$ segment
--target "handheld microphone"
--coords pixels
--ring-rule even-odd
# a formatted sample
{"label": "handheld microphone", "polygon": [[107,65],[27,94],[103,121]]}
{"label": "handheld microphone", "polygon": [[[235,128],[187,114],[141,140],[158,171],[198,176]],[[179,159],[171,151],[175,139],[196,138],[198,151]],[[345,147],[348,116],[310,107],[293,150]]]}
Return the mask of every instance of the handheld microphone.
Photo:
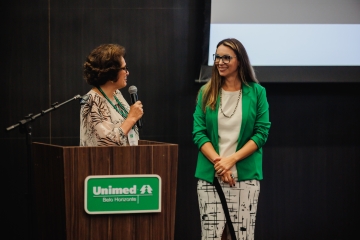
{"label": "handheld microphone", "polygon": [[[133,105],[137,100],[138,102],[137,88],[134,86],[130,86],[128,90],[130,94],[131,102]],[[142,122],[141,117],[136,123],[137,127],[140,129],[141,129],[143,125]]]}

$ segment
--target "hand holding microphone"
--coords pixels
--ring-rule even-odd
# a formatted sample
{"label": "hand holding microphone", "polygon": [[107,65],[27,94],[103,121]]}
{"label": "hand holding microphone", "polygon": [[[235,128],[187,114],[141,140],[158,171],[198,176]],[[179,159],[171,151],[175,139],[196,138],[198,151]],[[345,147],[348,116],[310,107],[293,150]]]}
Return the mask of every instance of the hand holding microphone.
{"label": "hand holding microphone", "polygon": [[130,94],[132,106],[131,104],[129,114],[128,118],[129,117],[133,117],[136,119],[138,119],[136,123],[137,126],[140,130],[143,126],[141,118],[143,114],[143,106],[141,102],[141,101],[138,100],[137,89],[135,86],[130,86],[128,90]]}

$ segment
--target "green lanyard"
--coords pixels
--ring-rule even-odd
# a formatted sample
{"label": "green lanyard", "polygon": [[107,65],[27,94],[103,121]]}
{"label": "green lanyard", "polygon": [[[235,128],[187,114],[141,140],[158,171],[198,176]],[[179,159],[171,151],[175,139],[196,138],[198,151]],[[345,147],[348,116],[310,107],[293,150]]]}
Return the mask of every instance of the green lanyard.
{"label": "green lanyard", "polygon": [[125,119],[127,118],[128,114],[127,110],[125,108],[118,99],[114,94],[114,97],[116,101],[120,107],[120,109],[112,103],[112,102],[103,91],[100,87],[97,87],[98,89],[107,100],[120,115]]}
{"label": "green lanyard", "polygon": [[[126,119],[128,115],[128,111],[126,109],[121,103],[116,96],[115,94],[114,97],[116,101],[120,107],[120,109],[112,103],[112,102],[103,91],[100,87],[97,87],[98,89],[107,100],[120,115],[125,119]],[[135,124],[132,128],[134,131],[135,129],[136,134],[139,135],[138,131],[135,127]]]}

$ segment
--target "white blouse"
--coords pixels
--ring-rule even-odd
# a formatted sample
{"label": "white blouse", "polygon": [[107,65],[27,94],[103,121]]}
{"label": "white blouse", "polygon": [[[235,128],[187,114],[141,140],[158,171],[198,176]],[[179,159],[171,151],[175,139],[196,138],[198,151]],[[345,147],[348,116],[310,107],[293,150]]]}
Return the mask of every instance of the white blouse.
{"label": "white blouse", "polygon": [[[237,143],[239,137],[242,120],[242,93],[240,96],[239,103],[238,99],[240,91],[241,90],[232,92],[221,89],[222,93],[222,106],[218,111],[218,124],[219,146],[219,155],[222,157],[226,157],[236,152]],[[233,175],[237,178],[236,164],[231,169]],[[235,113],[234,111],[238,101],[238,104]],[[223,115],[230,116],[232,117],[228,118]],[[230,115],[234,112],[233,116]],[[222,112],[221,109],[223,110],[224,114]]]}
{"label": "white blouse", "polygon": [[[80,118],[80,146],[124,146],[129,145],[128,137],[127,136],[120,127],[125,120],[125,118],[119,113],[114,108],[104,97],[93,90],[90,90],[83,98],[81,103]],[[121,92],[118,89],[114,94],[129,113],[130,107]],[[135,137],[138,141],[139,137],[138,130],[136,126],[133,127],[136,133]],[[112,103],[120,109],[120,107],[116,102]]]}

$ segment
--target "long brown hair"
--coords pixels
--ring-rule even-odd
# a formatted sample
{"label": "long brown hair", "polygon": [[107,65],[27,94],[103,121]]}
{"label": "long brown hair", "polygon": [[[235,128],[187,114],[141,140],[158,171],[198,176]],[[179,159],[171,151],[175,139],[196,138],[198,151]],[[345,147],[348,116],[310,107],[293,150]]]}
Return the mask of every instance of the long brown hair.
{"label": "long brown hair", "polygon": [[[241,42],[234,38],[228,38],[221,41],[217,44],[216,49],[221,45],[228,47],[234,51],[239,62],[238,71],[238,76],[242,83],[248,85],[248,82],[252,82],[259,83],[257,79],[253,68],[251,64],[247,53],[244,47]],[[204,112],[207,106],[214,110],[216,106],[217,99],[219,94],[219,91],[225,79],[220,75],[216,65],[214,64],[212,68],[212,75],[210,80],[204,85],[203,92],[203,103],[202,107]]]}

